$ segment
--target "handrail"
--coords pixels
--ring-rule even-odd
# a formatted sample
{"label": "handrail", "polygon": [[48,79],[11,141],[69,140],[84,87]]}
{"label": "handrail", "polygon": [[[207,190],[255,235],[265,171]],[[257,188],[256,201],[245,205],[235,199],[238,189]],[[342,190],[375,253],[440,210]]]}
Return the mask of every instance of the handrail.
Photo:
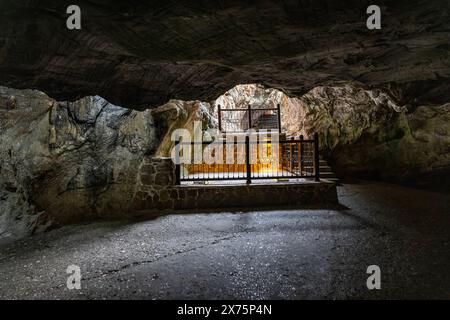
{"label": "handrail", "polygon": [[[274,112],[274,110],[276,115],[277,115],[277,119],[276,123],[278,128],[279,133],[281,133],[281,114],[280,103],[279,105],[278,103],[276,108],[253,108],[249,104],[247,108],[235,108],[237,109],[227,108],[223,109],[219,104],[218,107],[218,125],[219,129],[222,133],[223,129],[222,112],[247,112],[247,129],[242,129],[244,130],[248,130],[252,128],[253,123],[252,119],[252,115],[253,111],[269,111]],[[243,119],[241,124],[244,124]]]}
{"label": "handrail", "polygon": [[242,109],[244,108],[228,109],[230,108],[224,109],[222,108],[219,110],[224,111],[249,111],[247,110],[256,111],[276,111],[279,109],[277,108],[253,108],[247,109],[249,108]]}
{"label": "handrail", "polygon": [[[244,141],[232,141],[228,142],[227,140],[219,141],[214,141],[200,141],[182,142],[184,141],[177,142],[181,145],[196,145],[201,144],[205,145],[216,144],[246,144],[246,142]],[[293,140],[279,140],[278,142],[279,144],[300,143],[313,143],[316,141],[313,139],[306,139],[304,140],[297,139]],[[250,145],[251,144],[272,143],[274,141],[270,140],[264,140],[260,141],[249,141]]]}
{"label": "handrail", "polygon": [[[298,139],[282,140],[278,141],[274,140],[250,141],[250,137],[247,135],[244,141],[196,141],[184,142],[179,140],[175,142],[175,153],[178,160],[181,145],[220,145],[225,146],[230,145],[245,145],[244,151],[245,162],[241,163],[233,163],[213,164],[209,165],[204,163],[196,164],[183,164],[186,170],[181,170],[181,164],[177,160],[175,167],[176,183],[179,184],[183,181],[233,180],[245,180],[248,184],[253,179],[294,178],[313,178],[320,182],[319,136],[316,132],[313,139],[303,139],[303,135]],[[271,171],[268,165],[260,163],[252,163],[249,158],[254,156],[255,149],[250,149],[250,145],[268,144],[267,143],[274,145],[279,144],[277,166],[276,171]],[[233,161],[238,149],[232,149],[233,155],[232,154]],[[186,176],[185,171],[194,170],[196,174],[192,175],[188,172]],[[257,159],[261,156],[258,148],[257,150]],[[260,172],[262,166],[264,170]]]}

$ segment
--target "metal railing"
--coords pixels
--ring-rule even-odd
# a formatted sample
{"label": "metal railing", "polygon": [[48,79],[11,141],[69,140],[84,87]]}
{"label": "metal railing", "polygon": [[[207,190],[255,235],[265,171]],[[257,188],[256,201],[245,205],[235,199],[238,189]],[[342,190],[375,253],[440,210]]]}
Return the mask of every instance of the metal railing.
{"label": "metal railing", "polygon": [[[222,108],[218,104],[218,123],[219,131],[224,132],[239,132],[246,131],[250,129],[277,129],[280,134],[281,132],[281,116],[280,105],[278,104],[276,108],[252,108],[249,104],[247,108],[233,109]],[[224,114],[228,114],[229,116],[224,117]]]}
{"label": "metal railing", "polygon": [[[245,180],[248,184],[255,179],[278,179],[301,178],[312,178],[319,182],[320,171],[319,160],[319,143],[318,134],[315,133],[313,139],[304,139],[303,136],[282,141],[265,140],[261,141],[252,141],[247,134],[244,141],[235,141],[191,142],[175,141],[175,156],[180,158],[180,153],[187,152],[192,154],[197,147],[202,154],[206,147],[213,148],[216,162],[204,161],[181,163],[179,158],[175,160],[176,184],[187,181]],[[187,150],[180,150],[184,146],[188,146]]]}

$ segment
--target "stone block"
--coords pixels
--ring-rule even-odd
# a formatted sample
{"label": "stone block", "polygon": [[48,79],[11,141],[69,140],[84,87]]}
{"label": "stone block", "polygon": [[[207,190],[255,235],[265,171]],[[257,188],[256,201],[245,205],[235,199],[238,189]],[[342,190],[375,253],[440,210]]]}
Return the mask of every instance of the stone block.
{"label": "stone block", "polygon": [[145,175],[141,175],[140,179],[142,184],[145,185],[151,185],[155,184],[155,176],[153,175],[147,175],[143,174]]}

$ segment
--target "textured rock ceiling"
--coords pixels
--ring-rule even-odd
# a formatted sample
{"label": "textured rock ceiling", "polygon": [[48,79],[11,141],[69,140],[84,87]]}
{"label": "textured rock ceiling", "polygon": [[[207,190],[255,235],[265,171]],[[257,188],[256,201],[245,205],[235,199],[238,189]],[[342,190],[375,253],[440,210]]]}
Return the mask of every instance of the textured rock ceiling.
{"label": "textured rock ceiling", "polygon": [[[19,88],[34,88],[39,89],[60,100],[72,99],[97,94],[116,104],[138,109],[157,106],[174,99],[210,101],[238,83],[260,83],[269,87],[280,88],[292,95],[299,95],[318,85],[350,81],[364,85],[388,88],[401,103],[441,103],[449,101],[450,56],[449,51],[450,27],[448,0],[391,0],[364,1],[358,0],[246,1],[136,1],[92,0],[62,1],[0,0],[0,85]],[[66,7],[74,2],[82,8],[82,31],[69,31],[66,27]],[[366,28],[366,7],[373,2],[382,7],[382,30],[371,31]]]}

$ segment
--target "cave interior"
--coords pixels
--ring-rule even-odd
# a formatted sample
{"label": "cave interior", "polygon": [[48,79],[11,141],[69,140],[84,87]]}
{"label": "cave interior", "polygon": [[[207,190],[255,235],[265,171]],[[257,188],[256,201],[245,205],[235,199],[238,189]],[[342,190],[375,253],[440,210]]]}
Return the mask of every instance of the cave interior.
{"label": "cave interior", "polygon": [[[450,160],[450,20],[447,0],[376,0],[382,12],[381,29],[367,28],[367,0],[263,1],[200,1],[76,0],[81,12],[80,29],[69,29],[67,25],[69,1],[1,0],[0,5],[0,245],[5,242],[14,254],[14,241],[32,241],[33,237],[52,237],[60,230],[81,223],[119,221],[144,217],[151,220],[144,228],[158,234],[153,224],[161,214],[184,208],[204,210],[211,205],[226,208],[225,199],[237,199],[241,191],[232,189],[228,198],[218,189],[205,199],[207,180],[227,175],[242,180],[266,178],[276,185],[294,179],[305,183],[310,193],[306,197],[293,191],[299,202],[320,195],[341,207],[317,212],[299,209],[266,219],[273,227],[299,225],[307,231],[304,221],[290,222],[300,212],[323,224],[317,234],[328,228],[316,214],[343,218],[335,225],[370,229],[360,243],[370,242],[379,230],[373,226],[391,219],[397,224],[427,234],[449,224]],[[169,157],[179,141],[173,138],[178,129],[194,135],[198,124],[203,128],[201,134],[212,129],[244,138],[243,146],[248,146],[245,131],[256,128],[276,130],[283,144],[279,148],[282,157],[275,168],[263,164],[213,165],[196,164],[177,167]],[[250,218],[264,226],[263,211],[244,215],[204,216],[208,231],[227,227],[239,218],[245,226]],[[254,196],[254,201],[286,201],[283,191],[274,191],[272,195],[262,191]],[[202,222],[194,212],[187,224],[197,231]],[[282,287],[280,297],[315,296],[307,292],[286,293]],[[263,140],[267,156],[274,153],[272,140]],[[441,291],[435,291],[437,297],[448,296],[449,279]],[[169,216],[166,223],[179,227],[178,215]],[[448,251],[448,234],[436,232],[446,240],[439,250]],[[191,182],[185,189],[175,188],[180,178]],[[365,297],[367,293],[350,292],[341,293],[346,297]],[[238,144],[233,144],[231,151],[222,151],[222,156],[237,154]],[[246,201],[236,200],[235,208],[245,207]],[[430,212],[430,219],[425,222],[419,213]],[[392,289],[387,296],[398,297],[403,295]],[[0,259],[6,270],[15,266]],[[313,190],[314,182],[320,180],[323,186]],[[409,251],[393,244],[397,253]],[[280,240],[277,233],[268,242]],[[421,296],[411,290],[410,297]],[[407,222],[410,211],[414,219]],[[28,242],[33,257],[33,244]],[[5,289],[6,296],[15,294]],[[392,211],[392,217],[383,215]]]}

